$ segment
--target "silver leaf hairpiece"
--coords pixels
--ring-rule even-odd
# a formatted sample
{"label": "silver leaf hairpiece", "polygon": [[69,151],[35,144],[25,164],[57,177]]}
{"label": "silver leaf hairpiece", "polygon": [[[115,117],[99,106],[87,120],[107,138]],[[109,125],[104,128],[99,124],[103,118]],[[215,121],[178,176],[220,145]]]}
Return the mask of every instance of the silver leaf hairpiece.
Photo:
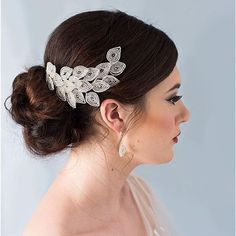
{"label": "silver leaf hairpiece", "polygon": [[[120,82],[115,76],[119,75],[123,72],[126,67],[125,63],[119,61],[121,56],[121,47],[119,46],[108,50],[106,56],[108,62],[101,63],[94,67],[87,67],[80,65],[73,68],[73,69],[67,66],[63,66],[60,70],[60,75],[56,71],[56,66],[51,63],[52,62],[47,62],[46,71],[46,81],[50,90],[54,90],[56,86],[56,93],[61,100],[67,101],[72,108],[76,108],[76,103],[88,104],[96,107],[100,106],[100,101],[99,97],[97,93],[100,93],[107,90]],[[83,94],[83,93],[85,93],[85,98]]]}

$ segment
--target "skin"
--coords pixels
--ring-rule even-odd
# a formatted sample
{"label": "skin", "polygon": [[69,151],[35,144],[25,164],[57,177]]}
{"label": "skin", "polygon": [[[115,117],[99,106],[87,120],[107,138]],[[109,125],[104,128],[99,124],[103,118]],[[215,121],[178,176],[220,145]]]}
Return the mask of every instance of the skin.
{"label": "skin", "polygon": [[[91,140],[90,143],[82,143],[79,147],[72,149],[68,161],[55,180],[44,197],[33,218],[32,222],[38,222],[40,218],[45,220],[45,229],[54,224],[59,226],[52,233],[63,235],[62,230],[66,226],[67,233],[70,228],[71,236],[73,232],[84,232],[88,230],[91,232],[101,232],[110,226],[120,228],[121,224],[128,235],[145,235],[143,234],[128,234],[129,229],[134,221],[129,219],[134,214],[138,212],[126,181],[127,177],[134,168],[141,164],[160,164],[170,162],[173,158],[173,149],[175,144],[172,139],[180,133],[180,123],[188,121],[190,114],[181,99],[174,104],[168,101],[168,99],[178,94],[178,88],[168,93],[167,92],[174,84],[181,83],[179,70],[176,66],[171,74],[163,81],[152,89],[146,95],[146,110],[145,114],[128,133],[123,136],[122,143],[126,146],[128,154],[121,158],[118,154],[118,146],[121,136],[121,131],[125,129],[128,117],[132,111],[132,107],[125,107],[114,99],[107,99],[103,101],[100,107],[100,111],[97,116],[98,120],[109,129],[110,133],[104,141]],[[140,217],[136,217],[135,227],[137,228],[137,221],[142,228],[143,226]],[[37,223],[31,223],[31,227],[36,227]],[[139,228],[139,232],[144,229]],[[123,235],[127,235],[122,231]],[[128,207],[131,204],[132,208]]]}

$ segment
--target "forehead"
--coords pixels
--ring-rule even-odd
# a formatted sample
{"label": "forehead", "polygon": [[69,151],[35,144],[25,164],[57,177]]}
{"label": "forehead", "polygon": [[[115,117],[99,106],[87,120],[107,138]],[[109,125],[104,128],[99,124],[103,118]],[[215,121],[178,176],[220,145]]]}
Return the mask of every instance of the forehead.
{"label": "forehead", "polygon": [[167,89],[171,87],[177,83],[180,83],[181,85],[180,75],[179,71],[176,65],[173,70],[166,79],[161,82],[160,85],[162,85],[162,87],[166,87]]}
{"label": "forehead", "polygon": [[[164,79],[161,83],[156,86],[156,90],[164,92],[166,92],[170,89],[176,84],[181,84],[180,73],[177,67],[178,66],[175,66],[171,73],[170,72],[169,76]],[[178,90],[176,89],[174,90],[172,91],[174,91]]]}

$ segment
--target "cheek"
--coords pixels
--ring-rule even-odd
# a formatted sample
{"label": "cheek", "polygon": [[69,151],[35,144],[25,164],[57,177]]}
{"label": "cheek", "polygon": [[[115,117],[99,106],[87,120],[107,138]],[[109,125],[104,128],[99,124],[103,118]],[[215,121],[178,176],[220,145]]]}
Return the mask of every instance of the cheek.
{"label": "cheek", "polygon": [[133,139],[135,142],[135,146],[141,151],[147,150],[151,151],[152,149],[156,151],[160,149],[164,148],[172,142],[173,130],[175,129],[174,124],[174,118],[173,114],[170,114],[169,112],[162,110],[163,111],[158,113],[156,112],[148,113],[148,114],[142,122],[141,121],[139,125],[137,125],[137,129],[134,129],[132,133]]}
{"label": "cheek", "polygon": [[167,161],[170,157],[169,151],[171,151],[172,144],[172,140],[174,125],[173,127],[174,121],[173,115],[167,114],[157,114],[147,117],[145,121],[136,129],[132,139],[135,143],[136,150],[139,154],[137,157],[141,163],[163,163]]}
{"label": "cheek", "polygon": [[143,133],[144,131],[147,135],[151,143],[152,139],[153,140],[159,143],[164,143],[170,139],[172,134],[173,134],[173,122],[174,120],[173,115],[163,112],[160,114],[154,114],[149,116],[146,121],[143,128],[144,128]]}

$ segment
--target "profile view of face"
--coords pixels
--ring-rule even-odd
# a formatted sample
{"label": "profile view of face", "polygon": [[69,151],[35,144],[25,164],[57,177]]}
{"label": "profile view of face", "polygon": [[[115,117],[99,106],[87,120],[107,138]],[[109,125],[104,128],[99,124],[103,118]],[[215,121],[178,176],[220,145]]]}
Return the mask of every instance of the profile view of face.
{"label": "profile view of face", "polygon": [[135,148],[137,161],[146,164],[157,163],[155,164],[165,163],[171,161],[173,157],[173,149],[174,145],[178,145],[172,140],[181,132],[180,123],[188,121],[190,113],[184,104],[182,100],[175,97],[178,96],[178,87],[171,90],[169,90],[177,84],[181,84],[179,69],[175,67],[169,76],[159,84],[149,91],[146,95],[146,108],[145,115],[138,123],[135,128],[130,130],[131,139]]}

